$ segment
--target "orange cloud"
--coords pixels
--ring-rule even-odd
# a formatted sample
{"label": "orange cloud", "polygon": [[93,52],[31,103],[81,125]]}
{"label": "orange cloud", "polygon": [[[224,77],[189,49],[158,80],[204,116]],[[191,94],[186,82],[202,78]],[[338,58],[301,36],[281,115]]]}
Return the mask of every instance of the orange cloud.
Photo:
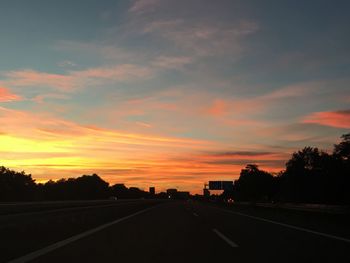
{"label": "orange cloud", "polygon": [[19,96],[10,92],[8,88],[4,87],[0,87],[0,102],[4,102],[19,101],[23,99]]}
{"label": "orange cloud", "polygon": [[221,99],[215,99],[212,104],[206,111],[207,114],[215,116],[221,116],[226,114],[229,109],[229,103]]}
{"label": "orange cloud", "polygon": [[[240,171],[245,164],[253,161],[271,170],[277,169],[276,163],[279,159],[278,153],[270,152],[214,151],[223,146],[217,143],[200,140],[157,135],[158,134],[143,134],[104,128],[93,126],[82,125],[50,115],[26,112],[0,107],[0,122],[4,124],[0,136],[0,150],[3,154],[2,165],[32,173],[34,178],[40,181],[76,176],[83,174],[97,173],[111,183],[123,182],[131,186],[146,188],[150,185],[156,185],[158,190],[164,190],[170,187],[176,187],[196,193],[200,192],[204,182],[210,180],[232,180],[238,177]],[[199,151],[206,154],[193,154]]]}
{"label": "orange cloud", "polygon": [[316,124],[333,127],[340,128],[346,128],[344,129],[350,128],[350,110],[345,110],[343,111],[322,112],[317,112],[310,115],[304,118],[302,122],[305,123],[311,123]]}
{"label": "orange cloud", "polygon": [[8,72],[4,75],[8,78],[5,82],[10,86],[22,87],[31,86],[40,86],[40,87],[44,86],[53,88],[64,91],[68,91],[71,90],[77,86],[76,80],[69,75],[57,74],[48,73],[31,70],[22,70],[18,71],[14,71]]}
{"label": "orange cloud", "polygon": [[[34,178],[43,181],[50,179],[57,179],[63,177],[78,176],[84,173],[97,173],[110,182],[122,182],[141,187],[148,187],[151,183],[161,187],[170,187],[175,184],[184,189],[192,190],[196,182],[197,186],[201,187],[203,178],[197,176],[196,173],[213,174],[215,170],[217,175],[222,174],[219,169],[213,169],[213,165],[196,163],[192,161],[174,160],[174,155],[185,156],[191,151],[200,151],[213,147],[212,143],[207,141],[150,134],[143,134],[91,126],[82,125],[47,114],[33,113],[0,107],[0,120],[2,124],[0,138],[0,152],[2,152],[2,164],[11,168],[26,171],[33,174]],[[187,176],[191,177],[187,182],[182,180]],[[224,169],[223,174],[228,173]]]}

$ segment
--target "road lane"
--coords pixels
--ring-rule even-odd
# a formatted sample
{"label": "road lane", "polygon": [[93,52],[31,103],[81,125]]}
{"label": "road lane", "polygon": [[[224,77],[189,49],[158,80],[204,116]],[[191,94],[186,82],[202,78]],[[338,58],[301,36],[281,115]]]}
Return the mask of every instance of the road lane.
{"label": "road lane", "polygon": [[260,217],[250,215],[243,213],[238,212],[230,211],[226,209],[221,209],[225,212],[240,216],[247,217],[256,220],[269,223],[299,231],[305,232],[324,237],[341,241],[348,243],[350,243],[350,239],[321,232],[312,230],[306,228],[284,223]]}
{"label": "road lane", "polygon": [[186,210],[186,202],[177,202],[173,203],[167,203],[122,223],[101,231],[53,252],[32,262],[62,262],[68,259],[72,262],[161,262],[219,262],[232,257],[234,252],[231,247],[226,244],[213,233],[211,228],[206,224],[202,224],[190,211]]}
{"label": "road lane", "polygon": [[119,203],[114,206],[97,206],[85,208],[79,208],[55,211],[45,211],[45,213],[25,215],[16,215],[0,217],[0,246],[0,262],[6,262],[9,260],[23,255],[39,249],[56,242],[67,238],[76,234],[128,215],[161,202],[156,200],[137,200],[139,201],[125,203],[121,204]]}
{"label": "road lane", "polygon": [[192,208],[199,216],[203,220],[220,229],[228,238],[233,240],[239,244],[239,251],[237,251],[240,262],[335,262],[350,263],[350,244],[346,242],[308,232],[301,231],[266,221],[257,220],[256,218],[243,216],[238,213],[235,213],[205,204],[193,202]]}
{"label": "road lane", "polygon": [[0,216],[31,213],[38,212],[42,212],[62,209],[84,207],[90,207],[95,206],[119,204],[131,202],[135,202],[135,199],[124,199],[120,200],[84,200],[62,201],[56,201],[34,202],[26,202],[12,203],[14,202],[6,203],[0,203]]}
{"label": "road lane", "polygon": [[14,221],[24,221],[29,218],[36,217],[34,216],[41,217],[46,216],[54,214],[57,215],[61,213],[67,214],[72,212],[74,213],[83,211],[99,209],[104,208],[114,208],[119,206],[123,206],[131,204],[137,204],[141,202],[145,202],[146,201],[134,200],[130,200],[126,202],[114,202],[105,204],[101,202],[102,203],[92,205],[88,205],[88,203],[81,203],[80,205],[66,206],[62,208],[58,208],[54,207],[46,208],[42,210],[29,211],[21,213],[19,212],[8,214],[4,214],[0,215],[0,220],[1,228],[6,227],[6,222],[10,222],[13,224]]}
{"label": "road lane", "polygon": [[[192,201],[169,201],[145,212],[94,232],[37,258],[33,262],[124,262],[213,262],[287,262],[344,262],[350,263],[349,253],[350,249],[349,243],[308,232],[302,231],[271,222],[271,220],[257,220],[257,215],[246,216],[237,208],[234,213],[219,207]],[[124,216],[140,211],[142,207],[129,204],[132,208],[124,209]],[[266,208],[265,214],[274,216],[274,211]],[[317,218],[313,216],[303,218],[307,220]],[[100,209],[109,210],[108,206]]]}
{"label": "road lane", "polygon": [[57,249],[70,244],[73,242],[100,231],[113,225],[117,224],[130,218],[136,216],[149,210],[155,208],[153,207],[149,208],[147,208],[139,211],[127,216],[123,217],[111,222],[102,225],[79,234],[75,235],[64,240],[59,241],[53,244],[38,250],[32,252],[23,256],[10,261],[7,263],[20,263],[29,262],[41,256],[43,256]]}

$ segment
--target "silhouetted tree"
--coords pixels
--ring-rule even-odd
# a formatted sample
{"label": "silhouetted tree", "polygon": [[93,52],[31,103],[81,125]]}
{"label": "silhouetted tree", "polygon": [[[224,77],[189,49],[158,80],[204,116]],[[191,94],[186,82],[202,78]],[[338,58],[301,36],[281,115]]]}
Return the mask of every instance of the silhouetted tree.
{"label": "silhouetted tree", "polygon": [[242,169],[240,175],[239,179],[235,181],[234,185],[235,199],[239,201],[266,201],[271,199],[273,194],[273,176],[269,173],[265,171],[259,169],[257,165],[253,164],[248,164],[245,169]]}
{"label": "silhouetted tree", "polygon": [[333,194],[337,197],[337,201],[340,203],[345,203],[350,204],[350,132],[341,136],[342,140],[339,144],[335,144],[333,152],[334,159],[334,163],[332,167],[335,177],[333,181],[333,184],[335,187]]}
{"label": "silhouetted tree", "polygon": [[349,133],[341,136],[342,140],[339,144],[335,144],[333,154],[337,157],[341,159],[346,162],[349,162],[350,160],[350,133]]}
{"label": "silhouetted tree", "polygon": [[1,166],[0,169],[0,201],[20,201],[31,200],[35,199],[35,191],[36,185],[30,174],[25,174],[25,171],[17,172]]}
{"label": "silhouetted tree", "polygon": [[84,175],[76,179],[74,184],[76,189],[77,195],[83,199],[100,199],[107,198],[109,194],[108,188],[109,184],[103,180],[98,176],[98,175],[95,174],[91,175]]}
{"label": "silhouetted tree", "polygon": [[91,175],[84,175],[77,178],[61,179],[55,182],[50,180],[44,186],[44,191],[46,199],[51,200],[75,200],[100,199],[104,199],[109,196],[109,192],[108,183],[102,180],[98,175],[95,174]]}
{"label": "silhouetted tree", "polygon": [[141,198],[145,198],[149,197],[149,193],[142,190],[138,188],[134,187],[127,188],[124,184],[116,184],[111,187],[111,195],[116,197],[119,199],[124,199]]}
{"label": "silhouetted tree", "polygon": [[128,188],[123,184],[116,184],[112,186],[111,187],[111,195],[117,197],[119,199],[125,199],[129,198],[128,192]]}
{"label": "silhouetted tree", "polygon": [[328,154],[319,151],[318,148],[306,147],[299,152],[294,152],[291,159],[286,164],[286,170],[282,176],[281,194],[282,200],[292,202],[318,202],[325,192],[324,186],[326,180],[324,171],[322,171],[323,161],[328,158]]}

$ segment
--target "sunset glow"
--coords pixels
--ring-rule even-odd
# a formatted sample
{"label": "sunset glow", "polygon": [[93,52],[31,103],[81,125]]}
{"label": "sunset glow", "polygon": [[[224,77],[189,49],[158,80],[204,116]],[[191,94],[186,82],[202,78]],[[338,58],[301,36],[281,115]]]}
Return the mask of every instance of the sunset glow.
{"label": "sunset glow", "polygon": [[[349,25],[343,22],[341,15],[324,18],[328,13],[343,12],[334,5],[328,7],[305,5],[301,8],[291,1],[287,7],[277,3],[272,11],[258,0],[254,6],[244,1],[184,1],[131,0],[127,1],[72,1],[58,1],[53,5],[43,1],[34,1],[17,10],[15,4],[8,2],[8,8],[0,9],[1,34],[6,37],[0,44],[2,54],[0,64],[0,139],[1,165],[29,173],[39,182],[96,173],[111,184],[120,183],[145,189],[154,185],[158,191],[173,187],[201,194],[204,183],[210,180],[232,180],[238,178],[241,169],[248,163],[254,163],[271,172],[282,171],[292,152],[308,145],[330,150],[339,137],[350,130],[349,33]],[[5,25],[12,25],[11,35]],[[270,12],[284,17],[271,17]],[[321,9],[311,13],[312,8]],[[305,34],[312,30],[313,35]]]}

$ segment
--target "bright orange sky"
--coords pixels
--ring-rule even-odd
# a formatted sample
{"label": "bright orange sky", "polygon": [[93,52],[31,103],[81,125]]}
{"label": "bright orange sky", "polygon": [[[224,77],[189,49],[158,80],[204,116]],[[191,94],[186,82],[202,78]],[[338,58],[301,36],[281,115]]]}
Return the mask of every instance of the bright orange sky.
{"label": "bright orange sky", "polygon": [[232,180],[238,177],[241,169],[248,163],[254,163],[271,172],[282,170],[291,153],[305,146],[316,146],[328,151],[350,128],[349,63],[350,42],[348,9],[330,3],[309,3],[290,1],[270,6],[260,1],[187,1],[147,0],[107,1],[56,1],[55,6],[45,1],[30,1],[19,6],[9,1],[0,11],[1,54],[0,69],[0,139],[1,165],[31,173],[38,182],[95,173],[110,183],[121,183],[146,189],[152,185],[159,191],[174,187],[200,194],[204,183],[210,180]]}
{"label": "bright orange sky", "polygon": [[[125,131],[103,129],[91,126],[84,126],[71,122],[53,118],[43,115],[33,115],[20,111],[9,111],[4,108],[0,108],[2,122],[6,123],[4,128],[10,133],[5,133],[0,136],[0,141],[4,165],[17,169],[22,169],[31,173],[38,182],[65,177],[73,177],[83,174],[97,173],[110,183],[120,183],[124,182],[129,186],[138,186],[145,188],[151,185],[156,185],[158,190],[174,187],[184,190],[189,190],[199,192],[203,184],[209,180],[220,179],[231,180],[236,177],[245,162],[256,160],[270,170],[278,170],[288,156],[285,154],[269,152],[246,152],[242,151],[232,152],[217,151],[221,149],[225,149],[225,145],[213,141],[171,137],[156,135],[130,133]],[[7,113],[9,117],[3,117]]]}

